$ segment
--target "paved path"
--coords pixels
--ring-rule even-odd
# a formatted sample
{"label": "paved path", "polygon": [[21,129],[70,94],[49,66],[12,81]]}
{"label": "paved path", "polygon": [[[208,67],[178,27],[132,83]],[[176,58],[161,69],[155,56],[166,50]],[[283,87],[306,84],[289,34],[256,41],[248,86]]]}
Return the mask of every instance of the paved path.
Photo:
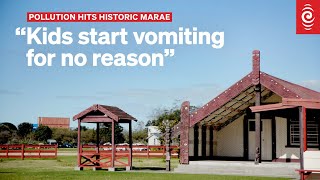
{"label": "paved path", "polygon": [[180,173],[199,174],[213,174],[230,175],[253,176],[281,177],[294,178],[294,179],[299,178],[298,173],[294,170],[299,168],[299,163],[290,163],[268,162],[263,162],[258,165],[254,165],[254,162],[248,161],[190,161],[190,165],[178,165],[178,167],[174,169],[174,172]]}

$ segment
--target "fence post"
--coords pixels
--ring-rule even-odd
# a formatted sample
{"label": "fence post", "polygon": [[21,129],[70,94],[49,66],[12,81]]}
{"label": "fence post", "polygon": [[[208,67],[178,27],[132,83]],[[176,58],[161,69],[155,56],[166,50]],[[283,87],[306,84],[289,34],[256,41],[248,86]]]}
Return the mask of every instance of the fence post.
{"label": "fence post", "polygon": [[163,155],[161,156],[165,157],[165,155],[166,149],[164,145],[162,146],[163,150]]}
{"label": "fence post", "polygon": [[22,144],[21,147],[21,159],[24,160],[24,144]]}
{"label": "fence post", "polygon": [[131,165],[132,167],[131,158],[132,160],[132,155],[131,150],[132,152],[132,148],[129,148],[128,161],[128,167],[129,165],[132,169]]}
{"label": "fence post", "polygon": [[6,158],[10,157],[9,156],[8,153],[9,155],[9,145],[7,145],[6,152]]}
{"label": "fence post", "polygon": [[149,159],[149,145],[147,145],[147,159]]}
{"label": "fence post", "polygon": [[166,154],[166,171],[170,171],[171,169],[171,159],[170,148],[170,144],[171,138],[170,140],[171,133],[170,135],[171,131],[169,121],[170,120],[165,120],[165,126],[166,124],[165,133],[165,145],[166,143],[164,150],[165,148]]}
{"label": "fence post", "polygon": [[38,157],[41,158],[41,145],[39,145],[38,150]]}
{"label": "fence post", "polygon": [[57,150],[58,144],[56,144],[55,147],[55,158],[57,158]]}

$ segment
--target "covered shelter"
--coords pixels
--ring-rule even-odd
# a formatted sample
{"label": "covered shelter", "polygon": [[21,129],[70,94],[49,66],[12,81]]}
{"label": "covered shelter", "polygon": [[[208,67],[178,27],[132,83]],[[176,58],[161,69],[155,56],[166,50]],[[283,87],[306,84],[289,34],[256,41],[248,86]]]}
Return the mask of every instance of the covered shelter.
{"label": "covered shelter", "polygon": [[[314,133],[313,127],[308,127],[307,116],[309,120],[313,118],[320,115],[320,99],[290,99],[284,98],[281,103],[273,104],[269,105],[255,106],[249,108],[255,113],[267,113],[271,111],[274,113],[278,113],[283,110],[288,109],[298,108],[299,116],[299,130],[300,152],[300,169],[296,170],[300,173],[300,179],[305,180],[312,172],[320,173],[320,151],[316,151],[309,147],[308,150],[308,140],[310,141],[310,137],[308,138],[308,134]],[[318,174],[312,176],[317,176],[318,178],[320,177]],[[318,141],[320,137],[320,134],[318,134]],[[320,150],[320,145],[319,148]]]}
{"label": "covered shelter", "polygon": [[[73,121],[78,121],[78,146],[77,167],[74,169],[81,170],[86,167],[89,167],[94,169],[103,168],[108,168],[109,171],[114,171],[116,167],[126,167],[126,170],[132,170],[132,121],[138,121],[133,117],[119,108],[118,107],[96,104],[95,104],[79,113],[73,117]],[[128,147],[123,147],[122,151],[117,151],[115,141],[115,123],[125,123],[129,124],[129,143]],[[92,146],[93,145],[81,145],[81,123],[96,123],[96,144]],[[100,145],[100,141],[99,134],[100,123],[112,123],[111,129],[112,129],[111,145],[105,145],[107,146]],[[122,161],[127,158],[126,162]],[[90,148],[94,148],[94,150],[90,150]]]}
{"label": "covered shelter", "polygon": [[320,114],[318,109],[318,103],[320,100],[320,93],[302,86],[289,82],[266,73],[260,70],[260,50],[254,50],[252,54],[252,71],[245,76],[230,87],[195,111],[190,111],[190,102],[186,101],[181,104],[181,122],[173,128],[175,133],[180,135],[180,164],[189,164],[189,161],[204,160],[229,160],[252,161],[258,165],[261,161],[284,162],[300,162],[303,157],[300,152],[300,145],[307,142],[300,140],[299,121],[301,117],[301,108],[307,113],[307,135],[303,136],[307,139],[309,151],[320,152]]}

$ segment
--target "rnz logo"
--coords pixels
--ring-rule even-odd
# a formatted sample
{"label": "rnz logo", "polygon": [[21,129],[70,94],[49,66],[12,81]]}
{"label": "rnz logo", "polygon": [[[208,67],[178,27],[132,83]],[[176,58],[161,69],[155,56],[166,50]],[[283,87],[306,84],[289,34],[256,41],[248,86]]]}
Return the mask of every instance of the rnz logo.
{"label": "rnz logo", "polygon": [[311,5],[309,4],[305,4],[303,9],[302,10],[301,18],[302,20],[302,24],[304,27],[304,29],[308,31],[312,29],[312,27],[314,24],[315,17],[314,15],[314,11]]}

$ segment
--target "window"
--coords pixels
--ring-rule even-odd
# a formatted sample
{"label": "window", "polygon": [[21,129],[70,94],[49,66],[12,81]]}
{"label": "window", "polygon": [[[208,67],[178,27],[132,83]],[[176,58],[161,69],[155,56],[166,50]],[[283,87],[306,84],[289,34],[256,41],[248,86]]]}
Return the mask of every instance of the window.
{"label": "window", "polygon": [[249,131],[255,131],[255,121],[249,121]]}
{"label": "window", "polygon": [[[255,131],[255,120],[249,120],[249,131]],[[260,126],[261,132],[262,130],[262,122],[261,120]]]}
{"label": "window", "polygon": [[[308,119],[307,122],[307,145],[310,146],[317,146],[319,145],[318,141],[319,135],[319,122],[316,121],[311,119]],[[290,145],[300,145],[299,120],[297,119],[291,119],[288,121],[289,123],[290,140],[289,141]]]}

